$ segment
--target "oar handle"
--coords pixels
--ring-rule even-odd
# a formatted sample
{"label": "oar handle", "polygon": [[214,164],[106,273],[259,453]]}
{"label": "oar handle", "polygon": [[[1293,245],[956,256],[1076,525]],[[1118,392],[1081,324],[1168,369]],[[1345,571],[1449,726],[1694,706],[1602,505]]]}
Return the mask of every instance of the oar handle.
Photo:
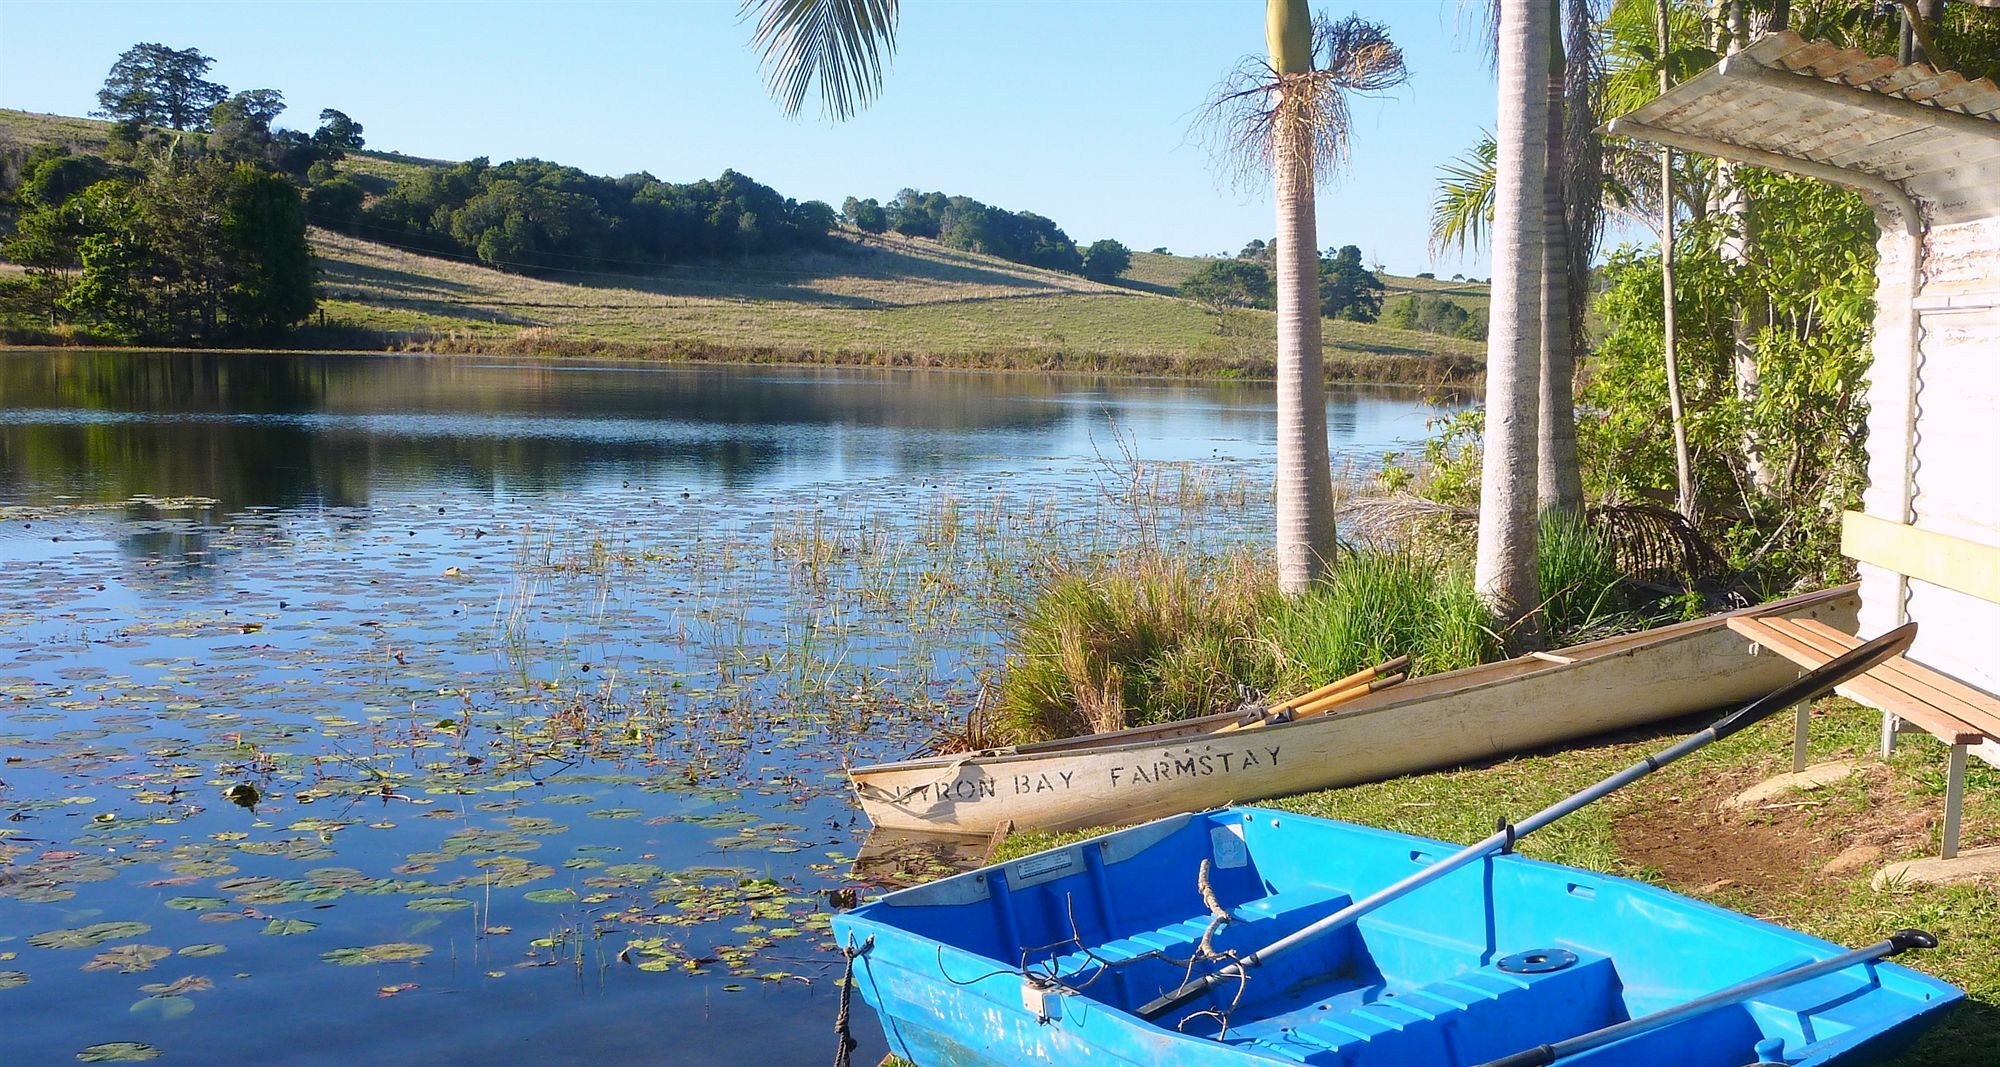
{"label": "oar handle", "polygon": [[1547,1067],[1561,1059],[1587,1051],[1774,990],[1849,967],[1891,957],[1911,949],[1934,949],[1939,942],[1931,933],[1918,929],[1899,930],[1881,942],[1733,986],[1680,1005],[1554,1043],[1537,1046],[1479,1065],[1483,1067]]}
{"label": "oar handle", "polygon": [[1239,962],[1184,984],[1140,1006],[1135,1013],[1141,1019],[1152,1020],[1169,1011],[1191,1002],[1226,980],[1244,975],[1244,963]]}

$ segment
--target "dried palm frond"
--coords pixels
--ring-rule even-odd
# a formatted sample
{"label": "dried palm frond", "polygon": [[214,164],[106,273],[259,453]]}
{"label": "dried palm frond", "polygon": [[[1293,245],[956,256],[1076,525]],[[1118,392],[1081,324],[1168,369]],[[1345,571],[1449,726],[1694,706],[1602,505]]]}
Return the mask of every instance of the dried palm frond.
{"label": "dried palm frond", "polygon": [[1277,154],[1286,152],[1310,163],[1306,171],[1314,182],[1325,180],[1345,162],[1351,125],[1348,94],[1377,94],[1402,84],[1410,77],[1400,49],[1392,42],[1384,25],[1352,16],[1335,21],[1321,16],[1315,19],[1313,39],[1314,69],[1294,74],[1280,74],[1265,57],[1248,57],[1220,86],[1197,120],[1212,131],[1212,143],[1227,172],[1242,180],[1262,179]]}

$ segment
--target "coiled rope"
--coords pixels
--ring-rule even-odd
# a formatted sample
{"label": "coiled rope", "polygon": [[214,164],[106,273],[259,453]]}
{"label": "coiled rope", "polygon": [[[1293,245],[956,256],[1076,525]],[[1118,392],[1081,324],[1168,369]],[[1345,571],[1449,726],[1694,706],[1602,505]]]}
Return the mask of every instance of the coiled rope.
{"label": "coiled rope", "polygon": [[871,950],[875,939],[871,935],[858,947],[854,947],[851,941],[841,949],[845,959],[845,969],[841,983],[835,1027],[838,1041],[837,1048],[833,1061],[833,1067],[851,1067],[851,1055],[857,1044],[850,1031],[851,1000],[854,981],[855,959]]}

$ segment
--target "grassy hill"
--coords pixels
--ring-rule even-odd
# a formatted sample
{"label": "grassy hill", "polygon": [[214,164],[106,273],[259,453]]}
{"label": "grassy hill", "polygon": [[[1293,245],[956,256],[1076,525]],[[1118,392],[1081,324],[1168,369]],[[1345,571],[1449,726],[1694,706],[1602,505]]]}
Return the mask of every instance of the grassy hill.
{"label": "grassy hill", "polygon": [[[557,272],[531,277],[316,229],[311,236],[321,269],[321,314],[301,342],[336,347],[785,361],[1033,368],[1253,377],[1270,375],[1275,359],[1273,315],[1258,311],[1234,311],[1222,321],[1169,294],[1202,260],[1138,252],[1129,276],[1116,286],[945,247],[933,241],[848,232],[832,251],[694,264],[639,275]],[[1480,374],[1484,351],[1475,343],[1368,324],[1328,321],[1324,332],[1330,378],[1423,382],[1467,382]],[[83,152],[103,149],[107,125],[93,120],[0,110],[0,147],[65,141]],[[378,193],[437,160],[359,151],[339,165]]]}

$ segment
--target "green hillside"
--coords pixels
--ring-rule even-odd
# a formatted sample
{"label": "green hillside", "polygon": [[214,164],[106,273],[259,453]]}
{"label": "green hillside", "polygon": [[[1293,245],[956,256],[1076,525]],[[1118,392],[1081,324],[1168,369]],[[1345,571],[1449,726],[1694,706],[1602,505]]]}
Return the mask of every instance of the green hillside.
{"label": "green hillside", "polygon": [[[1116,286],[946,247],[934,241],[845,231],[832,251],[788,254],[656,269],[640,275],[555,271],[528,276],[316,229],[310,234],[320,268],[320,314],[301,342],[332,347],[616,354],[667,357],[1084,369],[1221,376],[1268,376],[1275,358],[1273,317],[1266,311],[1236,311],[1223,321],[1169,294],[1200,259],[1136,252],[1130,274]],[[1479,375],[1484,353],[1476,343],[1375,325],[1328,320],[1325,339],[1330,377],[1423,382],[1466,381]],[[0,146],[64,142],[81,151],[102,150],[107,124],[91,120],[0,110]],[[436,161],[376,152],[354,152],[337,167],[377,195]]]}

